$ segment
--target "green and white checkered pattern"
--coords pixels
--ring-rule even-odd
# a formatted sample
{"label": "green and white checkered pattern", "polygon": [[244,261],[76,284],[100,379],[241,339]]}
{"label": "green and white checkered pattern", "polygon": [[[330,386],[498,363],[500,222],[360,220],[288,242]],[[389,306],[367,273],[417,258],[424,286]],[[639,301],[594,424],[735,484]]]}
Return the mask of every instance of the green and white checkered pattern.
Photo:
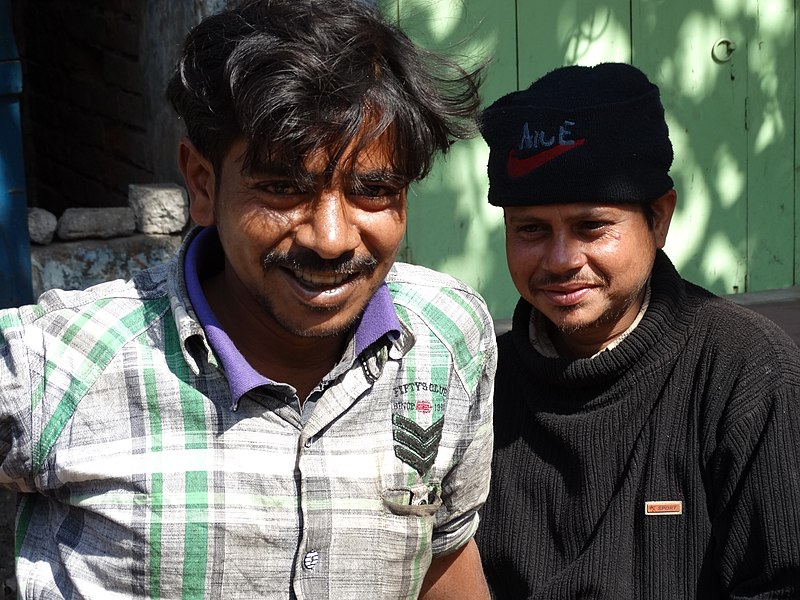
{"label": "green and white checkered pattern", "polygon": [[[490,318],[482,299],[458,281],[422,268],[397,263],[387,279],[404,330],[399,339],[369,348],[324,390],[306,424],[278,389],[262,388],[245,396],[234,413],[227,381],[190,308],[182,279],[182,254],[172,264],[142,272],[130,282],[110,282],[82,292],[47,292],[36,306],[0,311],[0,485],[22,492],[18,515],[17,570],[21,598],[202,598],[395,599],[416,597],[431,557],[461,547],[477,529],[477,511],[487,495],[492,441],[491,400],[496,351]],[[417,438],[397,435],[395,421],[424,436],[437,430],[444,420],[433,466],[421,473],[401,457],[414,450]]]}

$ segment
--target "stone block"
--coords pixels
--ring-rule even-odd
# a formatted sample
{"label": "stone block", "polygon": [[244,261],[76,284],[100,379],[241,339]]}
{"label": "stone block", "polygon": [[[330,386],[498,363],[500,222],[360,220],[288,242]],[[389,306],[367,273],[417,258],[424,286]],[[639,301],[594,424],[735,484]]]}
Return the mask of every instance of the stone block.
{"label": "stone block", "polygon": [[180,246],[181,236],[134,235],[129,237],[106,240],[86,240],[51,244],[47,246],[35,246],[31,248],[32,278],[33,295],[35,299],[45,291],[55,288],[69,290],[83,289],[101,282],[117,279],[128,279],[135,273],[148,267],[167,262],[172,258]]}
{"label": "stone block", "polygon": [[52,213],[42,208],[28,208],[28,227],[30,240],[35,243],[45,245],[49,244],[53,239],[57,227],[58,221],[57,217]]}
{"label": "stone block", "polygon": [[105,239],[122,236],[131,236],[135,231],[135,218],[133,210],[128,207],[110,207],[106,208],[70,208],[64,211],[58,223],[57,234],[60,239],[67,241],[72,240],[96,238]]}
{"label": "stone block", "polygon": [[169,183],[142,185],[130,184],[128,190],[128,202],[135,215],[137,228],[141,233],[156,234],[180,233],[187,224],[189,216],[189,205],[186,192],[182,187]]}

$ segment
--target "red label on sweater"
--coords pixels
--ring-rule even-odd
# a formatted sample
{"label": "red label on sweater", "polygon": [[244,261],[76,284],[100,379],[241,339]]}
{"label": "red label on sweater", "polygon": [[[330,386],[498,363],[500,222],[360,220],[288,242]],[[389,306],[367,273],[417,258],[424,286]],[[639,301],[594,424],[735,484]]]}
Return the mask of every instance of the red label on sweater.
{"label": "red label on sweater", "polygon": [[667,515],[678,515],[682,514],[682,501],[649,501],[645,503],[645,514],[650,516]]}

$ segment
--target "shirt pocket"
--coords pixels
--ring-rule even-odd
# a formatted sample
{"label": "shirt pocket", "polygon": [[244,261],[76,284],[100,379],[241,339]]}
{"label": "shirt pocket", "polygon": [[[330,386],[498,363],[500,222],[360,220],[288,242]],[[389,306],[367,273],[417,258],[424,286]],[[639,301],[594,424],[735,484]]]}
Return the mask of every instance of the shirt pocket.
{"label": "shirt pocket", "polygon": [[384,510],[396,516],[419,517],[431,517],[436,514],[442,503],[441,494],[441,488],[437,482],[423,483],[405,488],[395,488],[383,490],[382,499]]}

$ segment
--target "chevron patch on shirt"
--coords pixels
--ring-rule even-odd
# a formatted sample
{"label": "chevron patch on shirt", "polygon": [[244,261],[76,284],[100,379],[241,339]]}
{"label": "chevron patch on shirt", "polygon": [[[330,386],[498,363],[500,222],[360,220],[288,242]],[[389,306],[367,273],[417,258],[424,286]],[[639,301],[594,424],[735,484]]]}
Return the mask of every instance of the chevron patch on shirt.
{"label": "chevron patch on shirt", "polygon": [[429,471],[436,458],[444,424],[444,417],[440,418],[427,428],[422,427],[412,420],[398,414],[393,414],[392,418],[393,424],[393,438],[396,443],[394,447],[395,454],[399,459],[412,467],[422,476]]}

